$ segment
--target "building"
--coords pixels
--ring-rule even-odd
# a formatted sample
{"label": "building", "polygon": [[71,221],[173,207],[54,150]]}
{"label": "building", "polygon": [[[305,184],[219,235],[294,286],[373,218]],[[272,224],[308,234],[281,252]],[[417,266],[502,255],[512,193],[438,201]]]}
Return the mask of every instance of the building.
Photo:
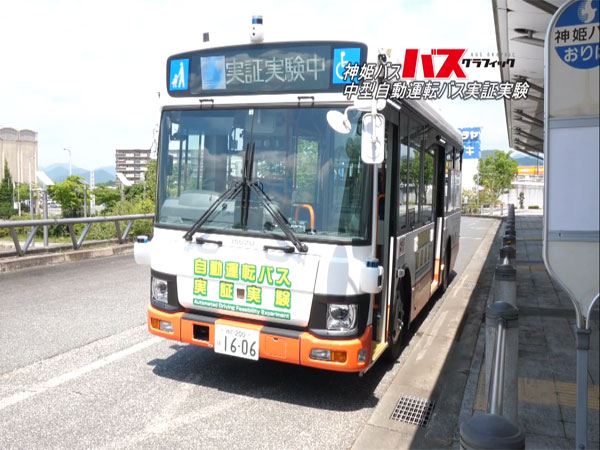
{"label": "building", "polygon": [[[124,175],[129,180],[136,184],[144,181],[144,177],[150,158],[151,149],[117,149],[115,153],[116,163],[116,172]],[[120,182],[117,177],[116,183],[120,186]]]}
{"label": "building", "polygon": [[38,146],[37,133],[28,129],[19,130],[8,127],[0,127],[0,180],[2,180],[4,173],[4,161],[8,162],[8,167],[14,182],[31,184],[36,182],[36,172],[38,169]]}

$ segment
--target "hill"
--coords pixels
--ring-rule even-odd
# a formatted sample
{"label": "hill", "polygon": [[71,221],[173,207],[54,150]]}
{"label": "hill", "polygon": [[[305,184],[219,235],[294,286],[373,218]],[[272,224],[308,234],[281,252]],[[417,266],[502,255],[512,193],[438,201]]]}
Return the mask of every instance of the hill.
{"label": "hill", "polygon": [[[44,171],[53,181],[59,183],[65,180],[69,175],[69,165],[64,163],[57,163],[45,167],[41,167],[40,170]],[[112,166],[107,166],[95,169],[94,168],[95,180],[95,185],[100,184],[115,180],[115,168]],[[90,171],[73,165],[71,169],[72,174],[80,176],[86,180],[89,184],[90,178]]]}
{"label": "hill", "polygon": [[[543,160],[539,160],[536,158],[514,151],[513,151],[510,157],[518,162],[518,166],[534,166],[538,165],[542,166],[544,165]],[[481,150],[481,158],[484,159],[489,156],[493,156],[495,150]]]}

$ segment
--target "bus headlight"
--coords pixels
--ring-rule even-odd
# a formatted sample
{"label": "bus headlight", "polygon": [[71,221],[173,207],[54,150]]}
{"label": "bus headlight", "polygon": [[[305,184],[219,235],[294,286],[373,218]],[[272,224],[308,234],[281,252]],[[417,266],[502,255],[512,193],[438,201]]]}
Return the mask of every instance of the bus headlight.
{"label": "bus headlight", "polygon": [[350,331],[356,328],[358,313],[357,315],[358,308],[358,304],[328,304],[326,326],[328,330],[346,331]]}
{"label": "bus headlight", "polygon": [[152,300],[158,302],[165,303],[163,304],[168,304],[168,286],[167,281],[158,278],[152,277],[151,286],[151,290]]}

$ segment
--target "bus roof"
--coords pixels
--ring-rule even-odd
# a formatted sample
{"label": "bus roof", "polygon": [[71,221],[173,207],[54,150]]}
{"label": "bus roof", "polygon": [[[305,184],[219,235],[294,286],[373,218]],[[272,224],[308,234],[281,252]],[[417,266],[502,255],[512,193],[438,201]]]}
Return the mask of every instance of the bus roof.
{"label": "bus roof", "polygon": [[429,121],[436,123],[441,132],[445,134],[447,138],[452,140],[456,144],[462,147],[462,137],[457,128],[453,127],[441,114],[436,108],[427,102],[422,100],[402,100],[400,104],[405,105],[419,114]]}

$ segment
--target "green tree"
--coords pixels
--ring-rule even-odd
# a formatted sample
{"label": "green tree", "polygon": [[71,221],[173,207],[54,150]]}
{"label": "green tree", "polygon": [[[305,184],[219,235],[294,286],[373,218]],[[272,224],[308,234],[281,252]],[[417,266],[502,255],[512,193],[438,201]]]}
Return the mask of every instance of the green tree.
{"label": "green tree", "polygon": [[8,219],[15,213],[13,201],[13,183],[11,174],[8,168],[7,162],[5,159],[4,166],[4,172],[2,180],[0,184],[0,218],[4,218]]}
{"label": "green tree", "polygon": [[[61,204],[63,217],[67,218],[72,217],[83,217],[83,211],[84,185],[83,183],[84,179],[79,176],[69,176],[64,182],[55,184],[52,186],[48,186],[48,193],[54,200]],[[90,196],[88,194],[88,204],[90,200]]]}
{"label": "green tree", "polygon": [[100,184],[94,189],[94,193],[96,201],[96,204],[104,204],[108,208],[112,208],[120,199],[120,191],[117,189],[112,189],[108,187],[104,184]]}
{"label": "green tree", "polygon": [[127,186],[124,188],[125,200],[132,202],[146,198],[145,187],[145,183],[139,183],[131,186]]}
{"label": "green tree", "polygon": [[511,152],[505,153],[506,152],[496,150],[493,155],[488,156],[483,160],[479,160],[478,173],[474,176],[474,180],[478,185],[483,187],[490,195],[492,202],[496,202],[500,195],[507,193],[512,186],[513,181],[518,172],[518,162],[510,157]]}
{"label": "green tree", "polygon": [[28,205],[30,198],[30,185],[26,183],[16,183],[14,191],[14,202],[21,202],[21,212],[29,212],[29,205]]}
{"label": "green tree", "polygon": [[[151,160],[147,166],[147,170],[144,175],[145,182],[135,184],[124,188],[125,200],[127,201],[134,202],[148,199],[153,203],[155,202],[156,192],[157,164],[157,160]],[[193,188],[191,183],[189,189]],[[195,186],[195,180],[192,185]]]}
{"label": "green tree", "polygon": [[314,202],[317,184],[318,160],[318,142],[304,138],[299,138],[297,146],[297,161],[296,188],[294,202]]}
{"label": "green tree", "polygon": [[156,201],[156,192],[157,170],[157,160],[151,159],[147,166],[147,170],[145,174],[145,180],[146,194],[147,198],[154,202]]}

